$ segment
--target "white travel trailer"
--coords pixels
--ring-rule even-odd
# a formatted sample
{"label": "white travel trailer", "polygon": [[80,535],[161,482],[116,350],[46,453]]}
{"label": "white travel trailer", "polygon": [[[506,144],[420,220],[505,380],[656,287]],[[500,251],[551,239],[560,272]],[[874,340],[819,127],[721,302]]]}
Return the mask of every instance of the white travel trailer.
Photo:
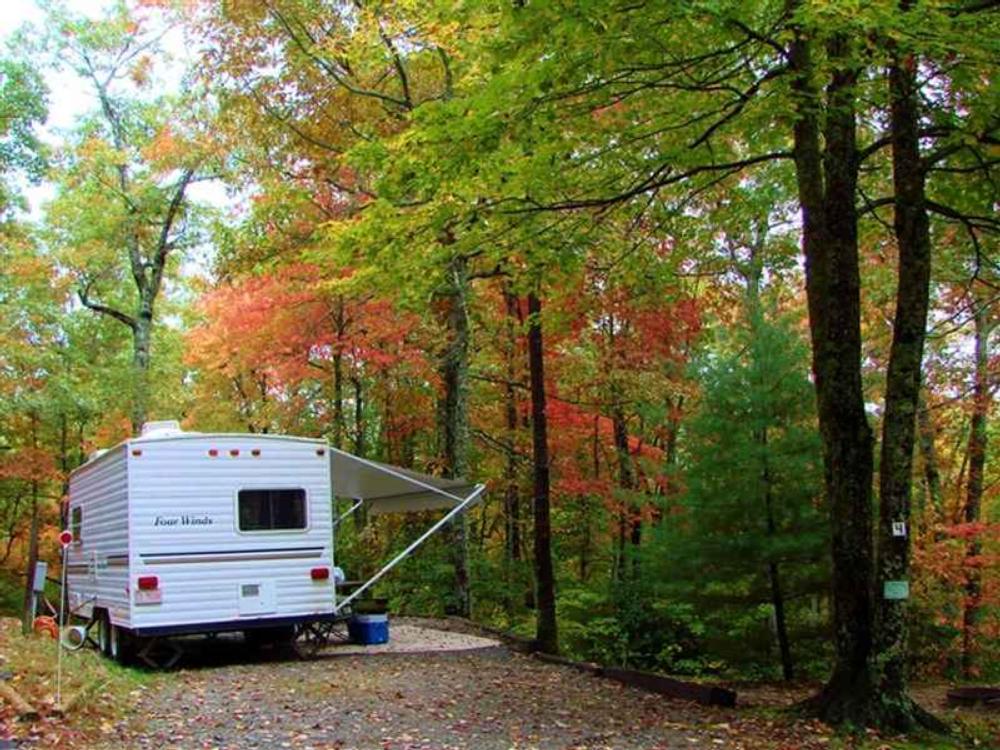
{"label": "white travel trailer", "polygon": [[[68,514],[73,540],[67,552],[67,597],[71,611],[95,624],[100,649],[117,660],[127,660],[136,653],[153,664],[149,651],[163,636],[240,631],[257,641],[291,640],[295,632],[335,620],[354,596],[338,601],[333,574],[333,495],[368,504],[372,513],[446,507],[452,510],[413,545],[407,553],[480,495],[482,486],[469,489],[462,481],[437,479],[361,459],[328,447],[324,441],[290,436],[193,433],[183,432],[175,421],[145,425],[141,435],[96,455],[71,474]],[[355,593],[361,593],[404,556],[394,559]]]}

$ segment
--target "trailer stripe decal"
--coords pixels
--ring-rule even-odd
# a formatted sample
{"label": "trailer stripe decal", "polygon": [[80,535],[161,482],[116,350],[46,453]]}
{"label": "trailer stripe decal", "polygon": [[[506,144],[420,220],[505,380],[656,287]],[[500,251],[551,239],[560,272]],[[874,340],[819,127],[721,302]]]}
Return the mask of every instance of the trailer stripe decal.
{"label": "trailer stripe decal", "polygon": [[197,563],[210,562],[244,561],[251,560],[296,559],[321,557],[325,547],[316,547],[306,548],[305,547],[249,550],[215,551],[164,553],[145,553],[141,554],[144,563],[153,564]]}

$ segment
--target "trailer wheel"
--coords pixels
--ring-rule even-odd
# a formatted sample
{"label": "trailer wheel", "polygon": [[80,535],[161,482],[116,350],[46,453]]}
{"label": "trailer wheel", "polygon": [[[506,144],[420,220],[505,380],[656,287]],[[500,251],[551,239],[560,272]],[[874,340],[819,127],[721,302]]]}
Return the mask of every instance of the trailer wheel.
{"label": "trailer wheel", "polygon": [[98,647],[101,653],[106,656],[111,656],[111,624],[109,614],[104,610],[97,610],[95,617],[98,627]]}
{"label": "trailer wheel", "polygon": [[111,624],[110,629],[109,656],[115,661],[123,665],[131,662],[133,658],[135,650],[135,640],[130,631],[124,628]]}

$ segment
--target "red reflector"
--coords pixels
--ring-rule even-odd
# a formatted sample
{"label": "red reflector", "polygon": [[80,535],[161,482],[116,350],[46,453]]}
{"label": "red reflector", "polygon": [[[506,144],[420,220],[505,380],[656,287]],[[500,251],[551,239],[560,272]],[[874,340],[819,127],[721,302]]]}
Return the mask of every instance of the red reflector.
{"label": "red reflector", "polygon": [[237,449],[232,449],[229,451],[229,455],[234,457],[239,456],[240,451]]}
{"label": "red reflector", "polygon": [[154,590],[158,588],[158,576],[140,576],[137,582],[139,590]]}
{"label": "red reflector", "polygon": [[314,580],[326,580],[329,578],[330,572],[329,568],[325,567],[319,567],[315,568],[312,568],[310,572],[311,578]]}
{"label": "red reflector", "polygon": [[261,454],[261,450],[259,449],[252,449],[251,451],[251,455],[255,457],[259,457]]}
{"label": "red reflector", "polygon": [[137,457],[142,455],[142,450],[138,449],[133,449],[131,452],[132,456],[136,456]]}
{"label": "red reflector", "polygon": [[326,450],[321,448],[316,450],[316,455],[320,456],[324,456],[326,451],[324,451]]}
{"label": "red reflector", "polygon": [[213,448],[208,450],[208,455],[211,457],[217,457],[218,455],[218,450]]}

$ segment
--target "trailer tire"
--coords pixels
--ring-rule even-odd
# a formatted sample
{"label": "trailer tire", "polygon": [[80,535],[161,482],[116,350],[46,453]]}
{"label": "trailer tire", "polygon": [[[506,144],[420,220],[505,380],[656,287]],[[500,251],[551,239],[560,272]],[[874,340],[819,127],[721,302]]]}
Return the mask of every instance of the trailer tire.
{"label": "trailer tire", "polygon": [[111,656],[111,624],[109,615],[105,609],[95,611],[95,619],[97,620],[98,632],[98,647],[100,652],[106,656]]}
{"label": "trailer tire", "polygon": [[131,663],[134,657],[135,651],[135,639],[132,633],[126,629],[112,624],[110,628],[109,656],[118,663],[125,665]]}

